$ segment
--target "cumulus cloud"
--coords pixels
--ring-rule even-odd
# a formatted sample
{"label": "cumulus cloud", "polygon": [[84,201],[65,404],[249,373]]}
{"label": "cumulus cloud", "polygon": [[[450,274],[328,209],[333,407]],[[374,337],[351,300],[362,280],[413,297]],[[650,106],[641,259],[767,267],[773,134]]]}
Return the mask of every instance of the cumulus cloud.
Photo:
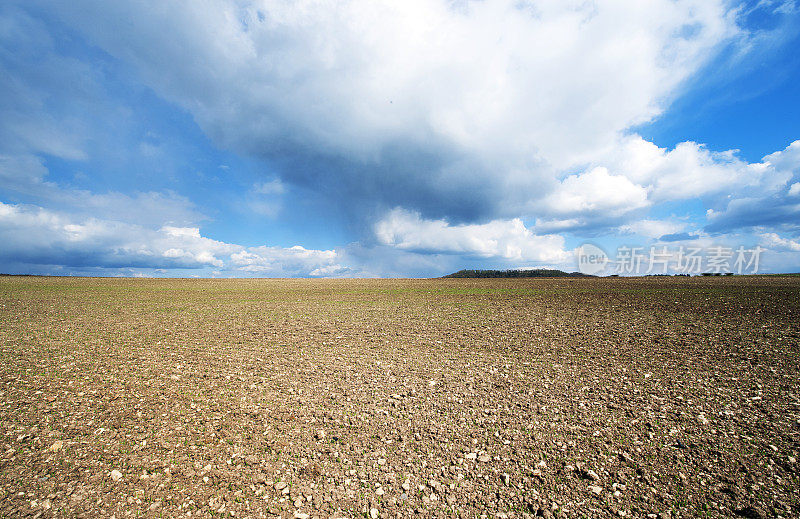
{"label": "cumulus cloud", "polygon": [[[5,234],[30,261],[45,261],[46,252],[71,264],[180,266],[269,275],[349,275],[387,271],[363,259],[370,254],[402,271],[434,270],[456,256],[504,261],[560,263],[570,256],[559,233],[631,233],[653,239],[694,239],[697,231],[677,221],[659,219],[657,205],[699,199],[707,211],[704,232],[717,235],[741,228],[772,226],[782,233],[796,232],[798,215],[800,140],[756,163],[743,160],[735,150],[714,151],[700,143],[683,142],[668,150],[649,142],[630,130],[659,116],[693,76],[729,42],[747,43],[748,33],[736,25],[737,8],[725,0],[610,0],[602,3],[579,0],[404,1],[224,0],[163,2],[140,0],[122,2],[33,0],[0,7],[0,192],[34,205],[4,204]],[[126,118],[125,109],[102,102],[103,67],[61,55],[45,23],[36,20],[35,12],[102,49],[102,59],[133,70],[158,96],[185,110],[217,146],[259,159],[266,179],[246,182],[235,210],[278,219],[293,193],[315,193],[315,201],[341,208],[363,242],[332,251],[298,247],[246,247],[205,239],[198,223],[207,219],[188,198],[172,191],[120,192],[76,189],[49,180],[45,157],[80,162],[102,147],[92,141],[114,121]],[[168,158],[168,149],[146,140],[134,147],[141,156]]]}
{"label": "cumulus cloud", "polygon": [[[670,220],[657,220],[643,219],[621,226],[619,230],[624,234],[635,234],[651,238],[661,238],[667,235],[668,239],[678,236],[687,226],[685,222],[674,221]],[[687,238],[690,235],[686,234]]]}
{"label": "cumulus cloud", "polygon": [[325,272],[333,273],[340,273],[348,269],[335,263],[340,258],[335,250],[308,250],[301,246],[295,246],[287,248],[260,246],[251,248],[235,253],[231,256],[231,262],[240,270],[253,273],[270,272],[281,272],[305,275],[318,276]]}
{"label": "cumulus cloud", "polygon": [[800,172],[800,140],[798,140],[793,142],[784,149],[771,154],[764,157],[764,161],[772,165],[777,169],[796,173]]}
{"label": "cumulus cloud", "polygon": [[553,235],[538,236],[525,227],[524,223],[519,219],[493,221],[485,224],[459,225],[450,225],[446,220],[425,220],[418,214],[399,209],[395,209],[375,225],[375,233],[380,243],[404,250],[468,255],[486,258],[498,258],[523,262],[562,262],[568,260],[569,254],[563,249],[564,240],[561,236]]}
{"label": "cumulus cloud", "polygon": [[704,229],[712,233],[725,233],[744,228],[759,228],[770,227],[793,231],[800,229],[800,202],[787,200],[777,196],[752,198],[746,197],[733,199],[720,210],[709,209],[706,214],[707,224]]}
{"label": "cumulus cloud", "polygon": [[552,214],[581,214],[585,215],[600,214],[607,216],[618,216],[627,212],[649,206],[647,189],[635,184],[625,177],[620,175],[611,175],[605,167],[597,167],[584,174],[569,176],[545,199],[544,203]]}
{"label": "cumulus cloud", "polygon": [[68,214],[55,212],[36,206],[0,203],[0,240],[5,244],[0,253],[0,266],[21,263],[45,266],[90,267],[102,269],[132,268],[147,269],[226,269],[233,274],[237,272],[270,276],[296,276],[341,274],[349,269],[336,263],[341,259],[336,251],[309,250],[299,246],[287,248],[277,247],[246,247],[203,237],[199,228],[166,226],[156,229],[123,222],[93,218],[80,219]]}
{"label": "cumulus cloud", "polygon": [[760,178],[754,173],[757,180],[738,189],[732,188],[717,206],[710,207],[706,213],[707,224],[704,230],[714,233],[722,233],[743,228],[758,228],[763,229],[767,227],[782,231],[795,232],[800,228],[800,202],[797,198],[797,181],[800,171],[800,141],[795,141],[784,149],[768,155],[759,164],[749,164],[751,170],[762,173]]}
{"label": "cumulus cloud", "polygon": [[[718,234],[744,227],[775,225],[789,225],[798,217],[798,203],[794,197],[798,190],[795,186],[800,166],[800,142],[792,143],[784,149],[766,156],[760,162],[749,162],[739,157],[738,150],[715,152],[698,143],[690,142],[679,143],[673,149],[661,148],[634,134],[623,138],[587,172],[568,176],[543,200],[537,221],[537,230],[550,232],[590,229],[612,232],[616,229],[656,237],[657,231],[640,209],[654,208],[661,204],[699,200],[705,208],[706,231]],[[664,229],[666,234],[675,234],[679,229]]]}
{"label": "cumulus cloud", "polygon": [[783,158],[778,166],[770,162],[769,157],[779,156],[781,152],[765,157],[763,162],[749,163],[737,157],[737,150],[718,152],[710,151],[703,145],[693,142],[681,142],[671,150],[661,148],[635,135],[623,140],[614,152],[614,157],[609,160],[609,167],[614,171],[649,189],[651,202],[671,201],[746,191],[752,195],[754,191],[765,193],[771,192],[784,185],[791,177],[791,172],[784,167],[791,159]]}
{"label": "cumulus cloud", "polygon": [[761,244],[770,249],[784,251],[800,252],[800,241],[796,241],[788,238],[783,238],[776,233],[765,233],[761,235],[762,240]]}
{"label": "cumulus cloud", "polygon": [[219,265],[216,255],[233,253],[238,247],[201,237],[196,229],[187,230],[168,227],[156,230],[129,223],[94,218],[78,219],[68,214],[51,211],[36,206],[0,203],[0,238],[5,244],[2,254],[4,262],[25,260],[34,264],[58,264],[72,266],[114,267],[119,266],[163,268],[197,268],[206,265]]}
{"label": "cumulus cloud", "polygon": [[186,197],[170,192],[136,192],[128,194],[112,191],[100,193],[63,186],[47,180],[48,170],[41,158],[29,154],[7,155],[0,154],[0,191],[24,196],[42,206],[79,216],[113,220],[144,225],[157,225],[165,222],[182,225],[207,219]]}
{"label": "cumulus cloud", "polygon": [[187,227],[182,227],[164,226],[160,230],[170,236],[178,238],[200,238],[200,232],[199,228]]}
{"label": "cumulus cloud", "polygon": [[190,111],[203,129],[220,145],[269,159],[286,181],[311,186],[329,195],[361,198],[349,209],[402,206],[428,216],[473,219],[531,213],[564,169],[592,161],[628,128],[657,117],[686,80],[707,62],[721,44],[741,35],[732,9],[723,0],[679,0],[588,2],[577,0],[462,2],[412,0],[408,1],[344,2],[265,0],[258,2],[105,2],[81,0],[69,3],[38,1],[107,51],[134,66],[153,89]]}

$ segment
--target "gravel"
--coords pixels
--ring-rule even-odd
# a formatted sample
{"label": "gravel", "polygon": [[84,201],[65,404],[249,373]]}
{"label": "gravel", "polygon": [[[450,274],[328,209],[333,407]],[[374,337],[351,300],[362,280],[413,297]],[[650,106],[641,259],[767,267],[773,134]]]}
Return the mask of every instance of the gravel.
{"label": "gravel", "polygon": [[800,277],[732,277],[722,278],[403,280],[154,280],[0,277],[0,516],[7,517],[306,517],[672,517],[799,517],[800,384],[798,380]]}

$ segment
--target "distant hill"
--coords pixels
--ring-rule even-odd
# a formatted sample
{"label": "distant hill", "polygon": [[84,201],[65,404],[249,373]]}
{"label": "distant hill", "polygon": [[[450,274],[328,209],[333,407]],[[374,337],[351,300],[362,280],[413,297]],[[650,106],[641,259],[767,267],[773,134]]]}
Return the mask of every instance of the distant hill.
{"label": "distant hill", "polygon": [[560,270],[552,269],[532,269],[530,270],[462,270],[442,277],[445,278],[525,278],[548,277],[595,277],[576,272],[568,273]]}

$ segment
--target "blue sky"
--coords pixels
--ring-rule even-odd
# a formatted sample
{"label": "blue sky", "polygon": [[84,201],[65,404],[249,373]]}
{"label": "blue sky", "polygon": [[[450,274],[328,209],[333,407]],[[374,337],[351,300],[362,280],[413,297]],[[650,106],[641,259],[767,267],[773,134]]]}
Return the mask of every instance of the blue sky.
{"label": "blue sky", "polygon": [[292,277],[437,276],[462,268],[577,268],[577,248],[586,241],[600,246],[614,260],[620,246],[669,251],[678,269],[681,249],[761,249],[759,272],[800,271],[800,5],[794,1],[630,0],[602,1],[469,1],[345,2],[293,1],[128,2],[13,0],[0,6],[0,241],[0,272],[68,275]]}

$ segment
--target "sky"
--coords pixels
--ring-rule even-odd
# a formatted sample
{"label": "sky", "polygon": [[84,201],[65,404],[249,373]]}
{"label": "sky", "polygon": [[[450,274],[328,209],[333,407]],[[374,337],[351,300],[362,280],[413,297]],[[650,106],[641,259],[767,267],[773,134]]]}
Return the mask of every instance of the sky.
{"label": "sky", "polygon": [[465,268],[584,270],[587,243],[603,252],[602,273],[800,272],[800,2],[793,0],[404,0],[211,0],[195,1],[7,0],[0,5],[0,273],[66,275],[184,277],[434,277]]}

